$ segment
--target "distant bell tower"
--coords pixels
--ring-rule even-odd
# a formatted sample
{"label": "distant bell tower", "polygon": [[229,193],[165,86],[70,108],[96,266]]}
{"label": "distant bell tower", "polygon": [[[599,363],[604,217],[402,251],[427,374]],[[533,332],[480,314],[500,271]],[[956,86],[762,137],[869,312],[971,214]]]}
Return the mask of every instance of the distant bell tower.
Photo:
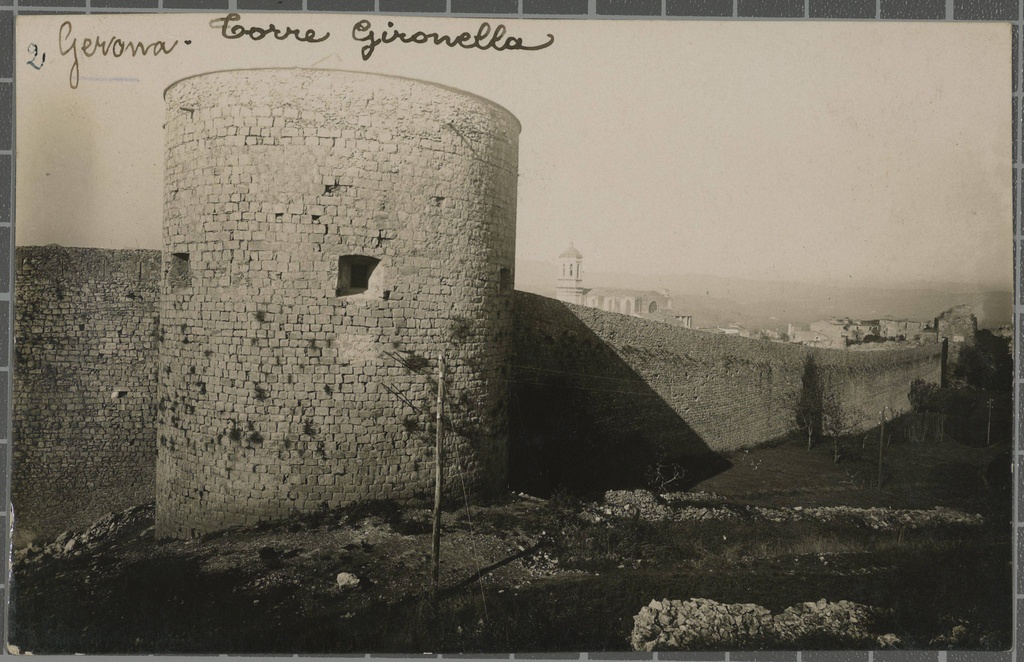
{"label": "distant bell tower", "polygon": [[557,281],[555,298],[561,301],[576,304],[583,305],[585,292],[582,286],[582,254],[571,244],[559,257],[559,276]]}

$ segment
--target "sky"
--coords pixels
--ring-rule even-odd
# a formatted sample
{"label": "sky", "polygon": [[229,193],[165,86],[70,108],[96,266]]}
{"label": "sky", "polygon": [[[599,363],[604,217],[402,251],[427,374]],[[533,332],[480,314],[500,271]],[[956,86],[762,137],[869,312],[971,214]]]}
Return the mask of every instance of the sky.
{"label": "sky", "polygon": [[[318,44],[274,40],[227,39],[208,25],[211,15],[74,16],[69,35],[79,39],[78,88],[69,85],[74,52],[58,39],[63,16],[18,17],[18,52],[35,44],[48,58],[38,71],[23,61],[17,77],[17,243],[124,248],[160,248],[163,184],[163,90],[173,81],[205,71],[248,67],[313,66],[395,74],[441,83],[480,95],[507,107],[521,122],[516,259],[554,261],[571,240],[584,253],[587,269],[642,274],[705,274],[764,280],[862,285],[941,281],[1012,290],[1010,27],[1002,24],[837,22],[589,21],[498,21],[527,44],[555,40],[546,50],[494,52],[397,43],[382,45],[364,62],[350,33],[359,15],[242,14],[244,26],[276,23],[332,36]],[[168,55],[127,58],[85,56],[80,39],[97,36],[180,42]],[[481,20],[401,16],[392,18],[396,29],[475,33]],[[366,16],[378,31],[388,18]]]}

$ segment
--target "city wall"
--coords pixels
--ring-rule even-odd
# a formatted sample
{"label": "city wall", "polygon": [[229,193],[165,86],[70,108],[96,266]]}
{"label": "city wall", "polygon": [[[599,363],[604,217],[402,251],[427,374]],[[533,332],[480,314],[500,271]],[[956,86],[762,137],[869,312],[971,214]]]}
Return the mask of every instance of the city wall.
{"label": "city wall", "polygon": [[17,542],[87,526],[105,513],[154,499],[156,442],[157,345],[160,253],[156,251],[110,250],[49,246],[16,248],[15,333],[12,499],[15,515]]}
{"label": "city wall", "polygon": [[837,390],[852,431],[874,425],[884,407],[893,412],[909,410],[909,385],[917,377],[938,384],[941,373],[941,346],[936,344],[907,350],[866,352],[820,349],[695,331],[517,292],[511,414],[513,486],[543,491],[559,484],[578,488],[627,486],[645,481],[651,468],[660,463],[679,463],[688,475],[674,487],[690,484],[728,467],[720,454],[762,444],[784,436],[795,428],[793,410],[800,391],[805,363],[811,355]]}
{"label": "city wall", "polygon": [[[882,408],[906,410],[910,382],[916,378],[939,382],[941,353],[938,345],[894,352],[843,352],[702,333],[515,292],[513,352],[506,374],[512,385],[509,404],[510,478],[513,488],[546,491],[556,484],[585,488],[636,484],[653,465],[679,461],[688,471],[679,488],[730,466],[721,454],[777,439],[793,428],[792,411],[806,358],[812,354],[824,369],[843,383],[842,401],[861,425],[873,424]],[[20,246],[17,250],[13,501],[19,542],[86,526],[104,513],[154,499],[157,438],[160,252]]]}

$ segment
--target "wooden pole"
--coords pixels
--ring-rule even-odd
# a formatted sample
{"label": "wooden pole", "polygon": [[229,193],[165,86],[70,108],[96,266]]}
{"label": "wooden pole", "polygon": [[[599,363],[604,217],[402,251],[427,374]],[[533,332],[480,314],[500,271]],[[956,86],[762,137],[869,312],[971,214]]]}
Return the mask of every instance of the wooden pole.
{"label": "wooden pole", "polygon": [[431,569],[432,593],[435,598],[439,587],[439,563],[440,541],[442,486],[443,473],[442,466],[443,416],[444,400],[445,358],[443,350],[439,355],[438,372],[438,387],[436,421],[435,468],[435,485],[433,519],[432,546],[432,565]]}
{"label": "wooden pole", "polygon": [[992,412],[993,400],[990,398],[988,402],[988,416],[987,437],[987,441],[986,446],[991,445],[991,428]]}
{"label": "wooden pole", "polygon": [[885,414],[884,410],[881,414],[881,419],[879,443],[878,477],[878,489],[881,490],[882,485],[883,463],[884,440],[885,422]]}

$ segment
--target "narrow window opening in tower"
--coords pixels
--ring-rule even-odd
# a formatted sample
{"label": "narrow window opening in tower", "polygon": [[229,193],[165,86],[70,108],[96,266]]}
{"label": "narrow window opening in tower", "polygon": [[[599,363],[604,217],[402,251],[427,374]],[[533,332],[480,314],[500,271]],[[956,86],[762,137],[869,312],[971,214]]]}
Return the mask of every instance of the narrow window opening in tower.
{"label": "narrow window opening in tower", "polygon": [[368,286],[370,273],[368,265],[364,264],[353,264],[350,268],[350,286],[354,289],[361,289],[365,290]]}
{"label": "narrow window opening in tower", "polygon": [[499,271],[499,293],[507,293],[511,292],[513,286],[511,269],[507,267],[502,267]]}
{"label": "narrow window opening in tower", "polygon": [[170,263],[168,273],[168,283],[172,289],[179,289],[191,287],[191,278],[189,253],[172,253],[170,257]]}
{"label": "narrow window opening in tower", "polygon": [[339,257],[338,266],[338,276],[336,290],[336,296],[347,296],[366,292],[370,287],[373,273],[380,260],[369,256],[349,255]]}
{"label": "narrow window opening in tower", "polygon": [[573,267],[570,263],[569,268],[569,276],[571,277],[573,274]]}

